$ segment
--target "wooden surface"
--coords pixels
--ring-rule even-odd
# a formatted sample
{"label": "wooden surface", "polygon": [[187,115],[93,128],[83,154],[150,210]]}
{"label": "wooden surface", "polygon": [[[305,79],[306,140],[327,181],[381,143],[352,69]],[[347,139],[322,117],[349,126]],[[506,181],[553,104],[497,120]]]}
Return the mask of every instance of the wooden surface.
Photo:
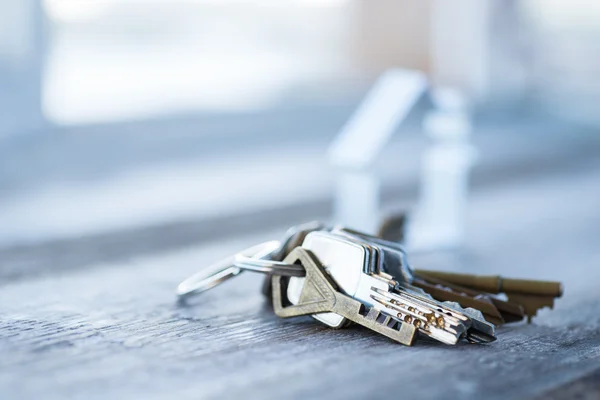
{"label": "wooden surface", "polygon": [[462,344],[454,347],[421,340],[409,349],[358,327],[335,331],[307,318],[283,320],[275,317],[260,295],[261,276],[248,273],[203,295],[193,307],[181,308],[176,305],[173,290],[181,279],[214,261],[248,245],[279,236],[283,229],[239,237],[223,242],[125,260],[89,265],[55,274],[31,275],[3,282],[0,288],[0,399],[93,399],[316,398],[339,399],[368,398],[545,398],[568,398],[578,387],[585,394],[598,394],[597,380],[600,360],[600,161],[590,159],[577,161],[534,179],[509,181],[474,193],[469,214],[469,243],[462,252],[410,256],[415,267],[499,274],[520,278],[542,278],[563,281],[567,290],[553,311],[543,310],[531,325],[521,323],[499,328],[497,341],[488,345]]}

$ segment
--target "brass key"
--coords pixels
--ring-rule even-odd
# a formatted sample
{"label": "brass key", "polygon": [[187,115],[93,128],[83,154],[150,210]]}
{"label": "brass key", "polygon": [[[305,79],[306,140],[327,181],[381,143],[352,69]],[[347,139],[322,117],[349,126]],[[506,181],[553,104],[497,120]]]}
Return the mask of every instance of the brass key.
{"label": "brass key", "polygon": [[475,275],[423,270],[415,270],[415,274],[421,276],[425,279],[433,278],[453,284],[462,286],[467,288],[494,294],[505,293],[510,303],[521,305],[529,323],[536,314],[538,310],[544,307],[553,307],[555,298],[561,297],[563,293],[563,286],[560,282],[514,279],[504,278],[498,275],[490,276]]}
{"label": "brass key", "polygon": [[424,290],[437,300],[442,301],[450,301],[459,303],[463,307],[469,307],[477,309],[483,313],[485,319],[495,325],[500,325],[522,320],[525,316],[523,308],[520,305],[499,299],[489,294],[467,288],[428,276],[422,276],[416,275],[412,284]]}
{"label": "brass key", "polygon": [[285,258],[284,262],[290,264],[300,264],[306,269],[306,276],[298,304],[290,305],[285,296],[284,280],[279,276],[272,276],[272,287],[273,307],[276,315],[286,318],[290,317],[323,313],[334,313],[383,335],[391,339],[408,346],[413,344],[416,334],[416,328],[411,324],[407,324],[375,309],[366,306],[360,302],[338,291],[336,285],[314,255],[307,249],[297,247]]}

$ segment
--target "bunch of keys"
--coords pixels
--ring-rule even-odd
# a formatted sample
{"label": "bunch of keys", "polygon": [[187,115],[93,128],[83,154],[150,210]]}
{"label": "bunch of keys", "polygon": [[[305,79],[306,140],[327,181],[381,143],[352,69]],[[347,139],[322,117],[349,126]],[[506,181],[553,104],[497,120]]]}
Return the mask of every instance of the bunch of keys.
{"label": "bunch of keys", "polygon": [[[421,270],[417,275],[409,266],[403,248],[397,243],[343,228],[331,228],[315,222],[291,228],[282,240],[263,243],[239,253],[189,278],[178,286],[177,293],[182,301],[246,270],[268,273],[262,292],[272,301],[275,314],[284,318],[308,315],[333,328],[341,328],[356,323],[405,345],[412,345],[418,333],[443,343],[453,345],[464,339],[475,344],[495,341],[495,327],[491,320],[497,324],[523,319],[523,309],[519,304],[507,302],[495,297],[486,297],[472,289],[465,288],[436,277],[434,272],[427,276]],[[512,317],[509,321],[499,310]]]}
{"label": "bunch of keys", "polygon": [[[482,315],[476,310],[466,310],[456,303],[447,303],[439,302],[410,284],[412,280],[412,272],[406,263],[404,252],[392,243],[381,241],[370,241],[355,232],[343,229],[314,231],[307,234],[299,249],[310,252],[318,261],[321,274],[330,278],[337,286],[338,292],[359,302],[362,306],[363,313],[368,314],[372,308],[377,319],[405,330],[409,327],[431,338],[447,344],[455,344],[464,338],[472,342],[490,342],[495,340],[494,326],[484,320]],[[303,304],[312,304],[320,294],[320,290],[315,290],[314,279],[291,277],[286,285],[282,285],[282,276],[272,276],[273,305],[276,315],[284,317],[307,314]],[[356,318],[347,318],[345,314],[330,310],[330,312],[310,313],[316,319],[331,327],[338,328],[345,326],[350,321],[356,322]],[[401,271],[397,279],[384,271],[395,268]],[[283,261],[291,265],[296,256],[292,253]],[[291,304],[287,309],[283,305],[286,301]]]}

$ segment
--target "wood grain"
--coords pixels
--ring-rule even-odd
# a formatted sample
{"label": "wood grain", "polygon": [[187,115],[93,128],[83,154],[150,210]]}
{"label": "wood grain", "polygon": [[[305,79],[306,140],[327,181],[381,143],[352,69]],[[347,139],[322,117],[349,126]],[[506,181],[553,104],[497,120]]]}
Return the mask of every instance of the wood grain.
{"label": "wood grain", "polygon": [[261,276],[248,273],[203,295],[194,306],[183,308],[176,306],[173,290],[179,281],[198,269],[234,251],[263,240],[277,237],[281,230],[247,235],[215,244],[144,256],[120,262],[109,261],[100,268],[82,268],[6,282],[0,289],[0,398],[5,399],[84,399],[315,398],[342,399],[367,398],[534,398],[550,392],[560,397],[560,388],[595,372],[600,364],[600,267],[600,186],[600,163],[592,164],[528,181],[495,186],[475,193],[469,215],[469,244],[463,252],[411,256],[413,266],[469,272],[497,273],[518,278],[540,278],[564,281],[566,290],[553,311],[543,310],[531,325],[521,323],[500,328],[497,341],[488,345],[463,344],[452,347],[421,339],[412,347],[404,347],[359,327],[332,331],[308,317],[286,320],[275,317],[260,295]]}

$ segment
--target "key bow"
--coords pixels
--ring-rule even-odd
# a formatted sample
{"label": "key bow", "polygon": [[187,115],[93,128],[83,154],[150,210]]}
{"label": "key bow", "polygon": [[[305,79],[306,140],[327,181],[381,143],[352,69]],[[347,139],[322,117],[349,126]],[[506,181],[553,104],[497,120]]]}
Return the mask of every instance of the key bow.
{"label": "key bow", "polygon": [[306,272],[305,283],[302,290],[298,304],[294,305],[288,305],[284,304],[284,291],[282,277],[277,275],[272,276],[272,287],[273,303],[275,314],[280,317],[286,317],[315,314],[320,313],[327,312],[334,307],[336,300],[333,283],[328,280],[325,272],[320,270],[319,263],[315,256],[310,251],[297,247],[287,255],[283,263],[290,264],[300,264],[305,268]]}

